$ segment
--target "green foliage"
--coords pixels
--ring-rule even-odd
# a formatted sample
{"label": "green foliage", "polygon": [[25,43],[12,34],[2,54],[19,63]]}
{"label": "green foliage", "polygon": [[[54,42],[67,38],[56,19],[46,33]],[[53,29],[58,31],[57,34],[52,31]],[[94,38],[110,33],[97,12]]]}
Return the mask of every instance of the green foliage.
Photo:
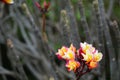
{"label": "green foliage", "polygon": [[78,1],[79,0],[71,0],[73,4],[76,4]]}
{"label": "green foliage", "polygon": [[26,2],[31,12],[32,11],[33,12],[34,11],[33,8],[33,4],[32,0],[26,0]]}
{"label": "green foliage", "polygon": [[120,22],[120,5],[115,5],[113,11],[114,15],[114,17],[115,15]]}
{"label": "green foliage", "polygon": [[[50,18],[55,18],[53,20],[55,20],[55,21],[58,20],[58,17],[56,17],[55,16],[53,17],[53,15],[57,15],[57,14],[60,14],[58,13],[59,12],[59,6],[58,6],[58,3],[56,3],[51,1],[51,5],[52,6],[50,10],[52,10],[47,14]],[[92,10],[90,8],[91,8],[91,5],[93,0],[83,0],[84,8],[85,8],[85,15],[86,15],[86,17],[88,19],[90,18],[90,14],[92,13],[90,11]],[[114,13],[114,16],[118,17],[118,20],[120,20],[119,18],[120,18],[120,10],[119,10],[119,5],[114,5],[113,12]],[[29,7],[29,8],[33,12],[33,6],[34,5],[33,3],[32,0],[26,0],[26,2]],[[76,14],[76,18],[77,18],[77,20],[80,20],[80,13],[79,13],[79,10],[77,8],[75,14]],[[109,6],[109,0],[105,0],[104,2],[105,2],[105,8],[108,9],[108,6]],[[75,6],[77,6],[78,0],[71,0],[72,4]],[[42,5],[44,0],[35,0],[38,2]],[[47,2],[51,0],[47,0]],[[115,4],[117,4],[117,0]],[[53,10],[55,10],[54,12]],[[57,1],[56,1],[57,2]],[[52,11],[52,12],[51,11]],[[51,16],[52,16],[52,17]]]}
{"label": "green foliage", "polygon": [[80,14],[79,9],[77,9],[76,14],[77,19],[79,22],[81,17]]}
{"label": "green foliage", "polygon": [[56,43],[54,46],[54,47],[56,51],[62,46],[61,43]]}
{"label": "green foliage", "polygon": [[26,0],[26,3],[30,6],[32,6],[32,1],[30,0]]}

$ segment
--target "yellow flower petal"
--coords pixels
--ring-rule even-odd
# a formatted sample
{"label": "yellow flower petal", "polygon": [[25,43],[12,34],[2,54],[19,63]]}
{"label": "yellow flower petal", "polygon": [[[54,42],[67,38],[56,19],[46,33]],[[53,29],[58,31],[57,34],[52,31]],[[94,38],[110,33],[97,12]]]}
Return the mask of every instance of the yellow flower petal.
{"label": "yellow flower petal", "polygon": [[74,44],[71,44],[69,49],[73,51],[74,52],[76,52],[76,48],[72,45]]}
{"label": "yellow flower petal", "polygon": [[67,52],[68,48],[63,46],[60,50],[59,48],[58,51],[56,54],[57,55],[62,58],[64,58],[62,57],[66,54],[64,53]]}
{"label": "yellow flower petal", "polygon": [[92,60],[88,66],[89,66],[89,69],[92,69],[97,67],[98,65],[98,63],[93,61]]}
{"label": "yellow flower petal", "polygon": [[95,53],[94,56],[94,61],[98,62],[99,61],[101,60],[103,55],[101,54],[103,53],[98,52],[100,53]]}
{"label": "yellow flower petal", "polygon": [[68,49],[68,50],[63,57],[65,59],[75,59],[75,54],[72,50]]}
{"label": "yellow flower petal", "polygon": [[82,48],[82,50],[85,54],[86,52],[86,51],[90,49],[92,46],[92,45],[85,42],[80,44]]}
{"label": "yellow flower petal", "polygon": [[90,62],[93,58],[93,54],[88,51],[86,51],[86,54],[82,54],[83,56],[83,60],[88,61],[86,62]]}
{"label": "yellow flower petal", "polygon": [[63,52],[67,52],[68,48],[63,46],[61,49]]}
{"label": "yellow flower petal", "polygon": [[74,60],[69,60],[67,64],[66,65],[67,69],[68,67],[68,71],[72,71],[70,70],[76,71],[76,70],[80,65],[80,63]]}

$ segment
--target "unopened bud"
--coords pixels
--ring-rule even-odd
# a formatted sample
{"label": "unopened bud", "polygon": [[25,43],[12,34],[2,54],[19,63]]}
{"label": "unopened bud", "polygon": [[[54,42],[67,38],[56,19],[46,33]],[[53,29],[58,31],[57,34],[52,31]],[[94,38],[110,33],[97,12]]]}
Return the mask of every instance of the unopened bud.
{"label": "unopened bud", "polygon": [[7,45],[9,48],[13,48],[14,46],[11,40],[12,39],[7,39]]}

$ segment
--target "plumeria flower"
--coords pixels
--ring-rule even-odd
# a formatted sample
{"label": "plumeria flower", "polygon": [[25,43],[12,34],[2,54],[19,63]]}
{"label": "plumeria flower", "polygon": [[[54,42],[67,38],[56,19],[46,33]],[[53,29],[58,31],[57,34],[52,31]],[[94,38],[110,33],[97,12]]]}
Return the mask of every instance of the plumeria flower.
{"label": "plumeria flower", "polygon": [[64,58],[62,57],[65,56],[65,54],[68,50],[68,48],[64,46],[60,49],[58,49],[58,52],[56,54],[59,59],[60,59]]}
{"label": "plumeria flower", "polygon": [[77,61],[73,60],[69,60],[66,64],[66,66],[68,70],[69,71],[73,70],[75,73],[76,69],[80,66],[80,63]]}
{"label": "plumeria flower", "polygon": [[98,62],[102,59],[102,55],[103,56],[101,52],[97,52],[99,51],[95,49],[91,44],[86,43],[82,43],[80,44],[82,51],[81,53],[83,57],[84,62],[85,60],[86,62],[86,63],[89,67],[91,69],[97,67]]}
{"label": "plumeria flower", "polygon": [[94,61],[95,62],[99,62],[102,58],[103,54],[102,56],[102,53],[98,52],[100,53],[95,53],[95,54],[87,52],[86,54],[82,54],[83,56],[83,60],[85,60],[87,62]]}
{"label": "plumeria flower", "polygon": [[98,62],[102,59],[103,56],[102,53],[97,51],[94,55],[93,60],[93,61]]}
{"label": "plumeria flower", "polygon": [[83,59],[84,60],[87,62],[88,62],[92,61],[93,57],[93,55],[94,54],[90,53],[90,51],[86,51],[86,53],[82,53]]}
{"label": "plumeria flower", "polygon": [[75,59],[75,53],[76,55],[75,51],[76,53],[76,49],[73,45],[72,43],[70,46],[71,47],[69,47],[67,52],[65,52],[64,59],[71,60],[71,59]]}
{"label": "plumeria flower", "polygon": [[71,50],[74,52],[76,52],[76,49],[73,45],[72,43],[69,48]]}
{"label": "plumeria flower", "polygon": [[63,59],[69,60],[74,59],[75,59],[75,53],[71,50],[69,48],[67,52],[65,52],[65,56],[64,54]]}
{"label": "plumeria flower", "polygon": [[60,49],[58,51],[56,54],[60,60],[62,58],[63,59],[70,60],[71,59],[75,59],[75,56],[76,48],[71,44],[69,48],[64,46]]}
{"label": "plumeria flower", "polygon": [[96,68],[98,66],[98,62],[91,61],[88,65],[88,68],[91,69]]}
{"label": "plumeria flower", "polygon": [[5,3],[8,4],[13,4],[15,2],[12,0],[0,0],[0,1]]}
{"label": "plumeria flower", "polygon": [[84,43],[80,43],[80,47],[82,48],[83,53],[86,53],[87,49],[88,50],[92,52],[96,51],[95,50],[95,49],[92,45],[85,42]]}
{"label": "plumeria flower", "polygon": [[57,55],[59,59],[64,59],[66,62],[66,66],[68,69],[68,71],[72,71],[71,70],[75,71],[80,65],[80,63],[79,62],[75,60],[76,49],[73,45],[72,43],[69,48],[64,46],[60,49],[58,51],[56,54]]}

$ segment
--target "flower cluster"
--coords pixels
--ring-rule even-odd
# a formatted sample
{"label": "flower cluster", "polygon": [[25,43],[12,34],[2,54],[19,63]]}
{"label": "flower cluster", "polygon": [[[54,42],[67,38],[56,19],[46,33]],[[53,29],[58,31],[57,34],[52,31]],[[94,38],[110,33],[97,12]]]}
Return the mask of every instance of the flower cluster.
{"label": "flower cluster", "polygon": [[68,69],[68,71],[72,71],[70,70],[76,71],[76,70],[80,65],[80,63],[79,62],[75,60],[76,49],[71,43],[71,46],[69,48],[64,46],[60,49],[57,50],[59,51],[55,54],[57,55],[59,59],[64,59],[66,62],[66,66]]}
{"label": "flower cluster", "polygon": [[96,68],[98,64],[98,62],[102,59],[102,55],[103,56],[101,52],[97,52],[99,51],[97,50],[91,45],[85,42],[84,43],[80,43],[79,55],[80,53],[83,57],[83,60],[87,62],[86,63],[89,68],[89,69]]}
{"label": "flower cluster", "polygon": [[[95,49],[92,45],[85,42],[84,43],[80,43],[80,47],[77,51],[76,49],[73,45],[72,43],[69,48],[64,46],[60,49],[58,49],[58,52],[56,54],[59,59],[62,59],[66,61],[66,66],[68,70],[68,71],[72,71],[72,70],[77,74],[75,75],[80,75],[80,76],[87,72],[88,72],[94,68],[96,68],[98,66],[98,62],[102,59],[102,55],[103,56],[101,52],[97,52],[99,51]],[[86,68],[85,66],[87,66],[87,70]]]}

